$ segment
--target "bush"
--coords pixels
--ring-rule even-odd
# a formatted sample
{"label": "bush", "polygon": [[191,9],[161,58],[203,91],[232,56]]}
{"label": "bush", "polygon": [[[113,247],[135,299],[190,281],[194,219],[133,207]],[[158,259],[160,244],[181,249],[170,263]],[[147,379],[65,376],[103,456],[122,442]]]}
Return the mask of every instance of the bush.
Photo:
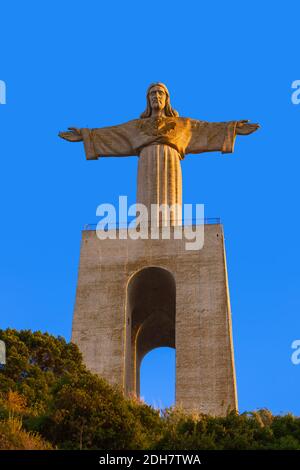
{"label": "bush", "polygon": [[290,414],[283,416],[273,416],[271,412],[265,409],[254,412],[244,413],[230,412],[224,417],[215,417],[199,414],[189,414],[177,407],[171,407],[164,410],[162,414],[135,398],[124,397],[121,389],[117,386],[111,386],[103,379],[89,372],[84,366],[80,352],[74,344],[68,343],[62,338],[36,332],[9,330],[0,330],[0,338],[6,342],[7,352],[7,366],[0,371],[0,449],[44,449],[48,448],[69,449],[116,449],[120,450],[141,449],[149,450],[264,449],[300,449],[300,419]]}

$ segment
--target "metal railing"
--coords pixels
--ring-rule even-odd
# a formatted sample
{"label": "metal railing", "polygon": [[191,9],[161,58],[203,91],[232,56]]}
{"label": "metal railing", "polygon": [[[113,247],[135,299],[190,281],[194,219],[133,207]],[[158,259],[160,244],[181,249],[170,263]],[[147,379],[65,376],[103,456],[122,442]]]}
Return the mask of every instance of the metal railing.
{"label": "metal railing", "polygon": [[[190,219],[182,219],[177,222],[182,222],[178,225],[186,226],[187,225],[208,225],[219,224],[222,222],[218,216],[214,218]],[[125,222],[107,223],[101,226],[102,231],[106,226],[109,229],[122,229],[129,228],[130,223],[134,222],[135,218],[134,216],[132,219]],[[98,223],[93,223],[91,224],[85,224],[83,228],[84,231],[92,231],[96,230]],[[176,225],[176,220],[171,220],[171,227]],[[138,223],[137,226],[144,225]],[[151,226],[151,222],[149,222],[149,226]],[[101,225],[101,220],[100,223]]]}

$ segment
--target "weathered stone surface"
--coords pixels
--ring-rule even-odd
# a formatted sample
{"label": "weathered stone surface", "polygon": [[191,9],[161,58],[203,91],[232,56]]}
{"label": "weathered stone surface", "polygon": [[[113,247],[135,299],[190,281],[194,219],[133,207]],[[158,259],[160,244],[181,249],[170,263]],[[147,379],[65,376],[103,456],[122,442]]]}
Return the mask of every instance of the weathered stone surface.
{"label": "weathered stone surface", "polygon": [[84,360],[90,370],[106,378],[109,382],[121,384],[125,393],[133,392],[139,394],[139,368],[144,355],[156,347],[167,346],[176,348],[176,404],[180,404],[187,410],[222,415],[230,408],[237,408],[230,310],[223,232],[221,224],[205,225],[205,236],[204,247],[199,251],[186,251],[185,240],[98,240],[95,231],[83,231],[78,282],[73,325],[72,339],[82,351]]}

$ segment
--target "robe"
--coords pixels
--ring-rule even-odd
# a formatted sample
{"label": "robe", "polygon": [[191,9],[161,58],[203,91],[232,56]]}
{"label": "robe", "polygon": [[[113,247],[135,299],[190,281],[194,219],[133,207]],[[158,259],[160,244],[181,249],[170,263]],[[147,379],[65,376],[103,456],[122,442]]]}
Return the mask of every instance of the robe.
{"label": "robe", "polygon": [[[89,160],[112,156],[139,156],[138,169],[137,202],[145,205],[151,214],[151,204],[174,206],[174,210],[171,213],[171,224],[181,223],[182,190],[181,161],[186,154],[219,151],[223,153],[232,153],[234,148],[237,121],[221,122],[210,122],[181,117],[151,117],[142,119],[137,119],[115,126],[91,129],[85,128],[80,129],[83,138],[86,157]],[[169,214],[163,210],[160,220],[165,219]]]}

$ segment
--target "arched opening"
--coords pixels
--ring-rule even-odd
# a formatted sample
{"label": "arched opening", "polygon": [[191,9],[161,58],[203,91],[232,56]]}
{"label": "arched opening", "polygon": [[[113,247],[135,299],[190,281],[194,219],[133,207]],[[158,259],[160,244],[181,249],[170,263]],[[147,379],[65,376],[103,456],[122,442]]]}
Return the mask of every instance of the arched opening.
{"label": "arched opening", "polygon": [[163,347],[161,348],[157,348],[146,354],[142,361],[140,371],[140,394],[146,403],[155,408],[163,409],[169,407],[175,403],[175,380],[176,358],[176,353],[175,348]]}
{"label": "arched opening", "polygon": [[142,360],[147,353],[156,348],[164,347],[175,348],[175,326],[176,304],[176,288],[174,276],[168,270],[158,267],[147,267],[134,274],[128,285],[127,296],[126,319],[126,353],[125,382],[124,387],[126,393],[133,393],[140,397],[140,368]]}

